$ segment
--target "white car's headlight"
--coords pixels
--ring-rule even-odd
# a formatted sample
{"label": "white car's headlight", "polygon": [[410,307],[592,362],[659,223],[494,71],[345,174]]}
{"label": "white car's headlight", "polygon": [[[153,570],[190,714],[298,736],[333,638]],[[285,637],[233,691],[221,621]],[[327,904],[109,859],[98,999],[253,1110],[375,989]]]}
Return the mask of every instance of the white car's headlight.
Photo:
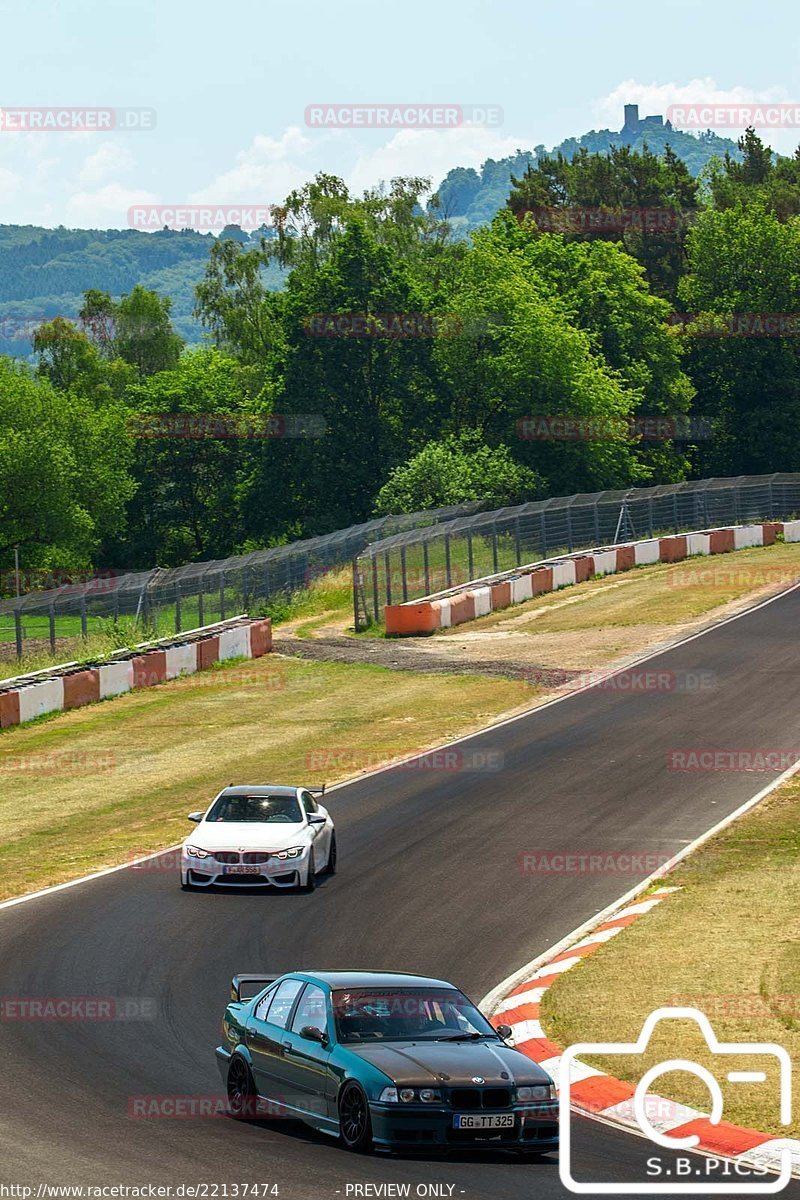
{"label": "white car's headlight", "polygon": [[298,846],[277,852],[274,856],[281,860],[297,858],[303,854],[306,848],[303,846]]}
{"label": "white car's headlight", "polygon": [[542,1100],[555,1100],[557,1095],[555,1085],[552,1083],[542,1085],[517,1087],[516,1091],[517,1099],[521,1101]]}
{"label": "white car's headlight", "polygon": [[188,855],[202,859],[209,857],[209,852],[201,848],[190,845],[187,845],[185,848]]}

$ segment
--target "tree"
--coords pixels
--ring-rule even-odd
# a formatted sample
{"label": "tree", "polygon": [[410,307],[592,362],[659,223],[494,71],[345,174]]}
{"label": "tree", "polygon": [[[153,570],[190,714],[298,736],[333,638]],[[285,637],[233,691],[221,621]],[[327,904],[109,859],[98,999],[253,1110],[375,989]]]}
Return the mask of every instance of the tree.
{"label": "tree", "polygon": [[[464,428],[479,429],[488,443],[514,446],[513,457],[543,477],[551,494],[628,485],[648,477],[648,469],[637,458],[628,430],[629,420],[643,401],[641,386],[628,385],[620,373],[607,364],[596,336],[577,324],[569,303],[560,299],[552,284],[531,267],[522,251],[495,229],[477,233],[458,286],[446,302],[454,321],[454,336],[437,339],[435,355],[451,391],[448,427],[454,431]],[[597,436],[582,435],[570,441],[546,432],[549,417],[579,418],[582,428]]]}
{"label": "tree", "polygon": [[129,564],[173,564],[228,555],[244,536],[240,513],[240,489],[248,458],[267,426],[263,414],[251,403],[248,369],[212,346],[185,352],[174,369],[150,375],[130,389],[129,427],[136,444],[134,472],[140,487],[130,507],[130,531],[122,551]]}
{"label": "tree", "polygon": [[115,308],[116,333],[114,339],[114,348],[117,355],[125,361],[137,367],[142,375],[147,376],[158,372],[172,369],[177,365],[183,344],[182,339],[173,330],[170,319],[171,299],[136,285],[129,295],[124,295]]}
{"label": "tree", "polygon": [[540,158],[515,183],[507,204],[511,212],[538,233],[561,232],[568,240],[593,241],[598,239],[621,242],[627,252],[641,263],[653,289],[658,295],[673,296],[683,267],[683,246],[687,230],[700,205],[698,181],[691,176],[684,162],[667,146],[660,157],[644,146],[640,152],[628,146],[612,146],[607,153],[591,153],[583,147],[570,160],[561,153]]}
{"label": "tree", "polygon": [[713,425],[714,437],[702,446],[698,466],[703,473],[730,474],[800,470],[800,332],[796,311],[800,280],[800,226],[797,221],[782,222],[760,202],[702,214],[688,239],[689,271],[679,289],[689,324],[681,331],[689,370],[698,391],[697,411]]}
{"label": "tree", "polygon": [[118,405],[99,409],[83,398],[56,391],[46,379],[36,379],[27,368],[0,357],[0,555],[7,557],[13,546],[21,546],[27,565],[54,565],[63,569],[87,567],[102,540],[119,534],[125,523],[125,507],[135,488],[129,472],[131,445],[125,429],[124,413]]}
{"label": "tree", "polygon": [[376,497],[375,512],[379,514],[414,512],[479,500],[489,509],[522,503],[542,493],[543,481],[534,471],[514,461],[507,446],[489,447],[477,431],[462,430],[460,434],[429,442],[406,463],[394,469]]}

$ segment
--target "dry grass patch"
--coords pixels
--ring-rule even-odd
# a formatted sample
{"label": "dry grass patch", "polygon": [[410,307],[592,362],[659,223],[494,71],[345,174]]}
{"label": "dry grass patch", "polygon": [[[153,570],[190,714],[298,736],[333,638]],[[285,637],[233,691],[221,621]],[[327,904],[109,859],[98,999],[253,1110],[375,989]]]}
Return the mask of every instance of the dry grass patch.
{"label": "dry grass patch", "polygon": [[495,678],[416,674],[363,665],[315,663],[269,657],[207,672],[2,732],[0,742],[0,899],[59,882],[179,840],[187,833],[186,812],[205,806],[220,787],[232,781],[331,782],[388,760],[474,730],[530,700],[530,689],[520,682]]}
{"label": "dry grass patch", "polygon": [[[588,581],[570,588],[538,597],[514,609],[493,613],[472,623],[469,628],[477,630],[509,625],[518,633],[523,632],[532,636],[601,628],[639,626],[673,626],[691,622],[721,607],[754,594],[767,593],[800,579],[800,542],[751,549],[723,555],[693,557],[677,564],[660,564]],[[453,628],[444,636],[459,637],[458,628]]]}
{"label": "dry grass patch", "polygon": [[[785,1047],[795,1065],[800,1057],[800,783],[797,777],[699,851],[668,880],[682,889],[563,977],[546,994],[543,1011],[546,1033],[562,1046],[581,1041],[633,1041],[647,1015],[661,1005],[689,1005],[706,1012],[720,1040],[734,1042],[775,1042]],[[800,1137],[800,1078],[794,1078],[794,1125],[789,1128],[779,1124],[777,1074],[772,1060],[756,1059],[726,1069],[766,1070],[768,1084],[729,1084],[688,1023],[671,1021],[661,1027],[643,1063],[622,1059],[595,1060],[592,1064],[635,1084],[645,1068],[673,1057],[689,1058],[710,1068],[722,1085],[727,1120],[781,1136]],[[692,1076],[672,1074],[658,1081],[655,1091],[708,1113],[711,1101],[704,1086]]]}

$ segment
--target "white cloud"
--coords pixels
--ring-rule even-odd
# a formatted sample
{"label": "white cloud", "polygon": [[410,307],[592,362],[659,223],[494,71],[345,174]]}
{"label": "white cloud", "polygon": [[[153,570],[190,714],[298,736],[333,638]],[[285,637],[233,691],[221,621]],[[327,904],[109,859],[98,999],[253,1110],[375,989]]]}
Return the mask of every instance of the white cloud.
{"label": "white cloud", "polygon": [[102,143],[95,151],[86,158],[79,172],[79,182],[88,187],[96,186],[105,180],[126,172],[134,165],[134,159],[129,149],[121,146],[114,142],[108,141]]}
{"label": "white cloud", "polygon": [[[729,88],[721,88],[712,77],[694,79],[682,84],[671,82],[661,84],[628,80],[618,85],[612,92],[596,101],[593,105],[597,126],[618,129],[622,126],[624,103],[635,103],[639,105],[640,117],[658,114],[666,116],[670,105],[689,106],[767,104],[786,102],[790,99],[784,87],[776,86],[759,90],[739,85]],[[792,153],[800,140],[800,129],[761,129],[757,131],[763,140],[782,153]],[[716,132],[735,141],[743,134],[744,128],[708,125]]]}
{"label": "white cloud", "polygon": [[213,202],[219,204],[258,204],[282,202],[292,189],[300,186],[315,174],[311,152],[315,143],[298,127],[288,127],[278,139],[265,135],[257,135],[249,147],[237,154],[235,166],[219,175],[206,187],[191,194],[190,199],[193,203]]}
{"label": "white cloud", "polygon": [[157,203],[157,198],[154,194],[143,189],[132,189],[117,181],[107,183],[101,188],[79,192],[70,197],[67,204],[68,221],[85,228],[128,228],[128,210],[132,205],[143,204],[148,205]]}
{"label": "white cloud", "polygon": [[9,169],[0,167],[0,200],[5,201],[9,200],[18,194],[22,184],[22,177]]}
{"label": "white cloud", "polygon": [[451,130],[425,131],[407,129],[399,131],[386,143],[373,150],[362,152],[346,178],[353,191],[360,192],[397,176],[426,176],[430,178],[435,189],[450,169],[457,166],[478,168],[488,157],[499,158],[514,154],[518,148],[528,148],[526,139],[509,135],[501,137],[494,128],[464,125]]}
{"label": "white cloud", "polygon": [[341,176],[355,195],[400,175],[429,176],[435,188],[451,168],[457,166],[479,167],[488,157],[504,157],[527,145],[527,139],[510,135],[501,136],[496,129],[482,126],[463,126],[453,130],[425,131],[407,129],[397,131],[384,143],[370,147],[368,134],[362,139],[349,130],[328,130],[311,134],[292,126],[277,138],[258,134],[248,148],[238,153],[235,165],[189,197],[193,203],[281,203],[292,189],[300,187],[319,171],[327,171]]}

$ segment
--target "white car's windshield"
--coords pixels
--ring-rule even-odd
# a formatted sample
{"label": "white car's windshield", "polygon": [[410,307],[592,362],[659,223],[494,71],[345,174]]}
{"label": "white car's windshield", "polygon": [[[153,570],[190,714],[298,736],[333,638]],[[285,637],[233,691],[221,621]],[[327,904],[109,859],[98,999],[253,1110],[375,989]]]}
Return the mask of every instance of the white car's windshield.
{"label": "white car's windshield", "polygon": [[272,796],[268,795],[250,796],[245,795],[229,796],[222,795],[215,803],[205,820],[213,822],[260,823],[300,823],[303,819],[303,814],[297,798],[293,796]]}

